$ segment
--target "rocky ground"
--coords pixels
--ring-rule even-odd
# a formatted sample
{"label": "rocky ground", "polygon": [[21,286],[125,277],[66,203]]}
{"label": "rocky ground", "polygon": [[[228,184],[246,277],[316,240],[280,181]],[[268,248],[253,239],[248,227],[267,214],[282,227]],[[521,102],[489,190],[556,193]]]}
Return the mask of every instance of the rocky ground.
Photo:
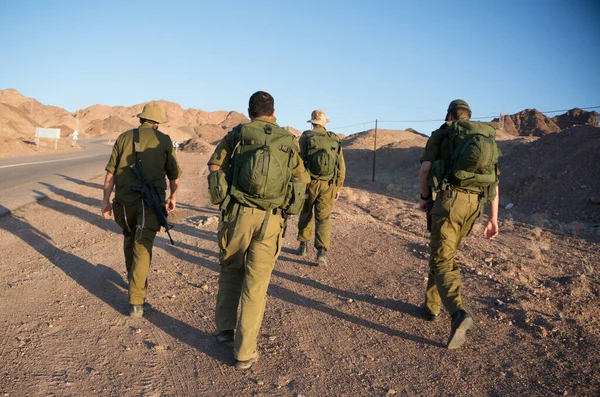
{"label": "rocky ground", "polygon": [[174,215],[176,247],[169,246],[164,232],[158,235],[149,280],[149,309],[142,320],[129,319],[121,236],[115,223],[100,218],[101,178],[81,182],[0,219],[0,395],[7,396],[359,396],[412,395],[475,396],[502,396],[597,395],[600,385],[599,245],[593,237],[551,233],[538,226],[512,221],[501,212],[501,235],[491,243],[481,238],[482,225],[464,243],[458,257],[463,269],[464,295],[476,320],[465,347],[453,352],[444,348],[450,328],[447,314],[434,324],[423,320],[420,309],[427,275],[428,243],[423,212],[416,211],[416,202],[389,183],[349,180],[333,216],[333,241],[328,268],[315,268],[312,247],[306,260],[295,255],[295,220],[291,222],[271,283],[264,322],[259,339],[260,361],[246,373],[233,369],[232,347],[217,344],[212,337],[218,272],[215,209],[207,203],[204,168],[208,154],[180,153],[183,173],[179,206]]}

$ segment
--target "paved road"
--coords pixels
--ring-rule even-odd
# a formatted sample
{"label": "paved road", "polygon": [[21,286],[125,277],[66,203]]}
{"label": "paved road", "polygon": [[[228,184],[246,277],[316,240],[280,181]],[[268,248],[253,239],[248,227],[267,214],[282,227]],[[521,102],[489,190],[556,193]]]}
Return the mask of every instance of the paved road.
{"label": "paved road", "polygon": [[[68,190],[70,184],[81,183],[104,173],[104,169],[111,151],[112,147],[106,140],[88,140],[80,143],[86,148],[78,152],[14,157],[0,160],[0,215],[51,194],[58,188]],[[99,190],[97,198],[101,199],[101,191]]]}

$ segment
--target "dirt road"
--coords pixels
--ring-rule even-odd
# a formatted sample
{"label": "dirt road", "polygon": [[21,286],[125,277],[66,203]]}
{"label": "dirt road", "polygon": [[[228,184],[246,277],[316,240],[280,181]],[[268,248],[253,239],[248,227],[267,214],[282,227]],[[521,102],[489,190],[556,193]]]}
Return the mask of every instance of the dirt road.
{"label": "dirt road", "polygon": [[149,282],[148,300],[152,307],[142,320],[129,319],[121,236],[115,223],[100,218],[101,178],[79,182],[72,190],[54,189],[54,195],[0,217],[0,396],[374,396],[397,395],[500,396],[597,395],[600,385],[600,340],[598,244],[582,238],[557,236],[531,226],[502,222],[500,238],[489,244],[478,235],[468,238],[459,254],[465,282],[464,295],[474,314],[475,325],[464,348],[451,352],[444,348],[449,330],[448,315],[433,324],[422,320],[419,308],[423,300],[428,252],[424,218],[412,202],[397,199],[385,186],[355,184],[346,189],[335,210],[330,265],[324,269],[313,267],[314,248],[308,261],[295,255],[295,220],[289,228],[282,253],[274,271],[259,343],[261,358],[249,372],[235,371],[231,347],[218,345],[211,335],[218,274],[215,209],[207,203],[204,170],[207,156],[181,153],[182,179],[179,206],[174,218],[176,247],[168,246],[164,233],[157,238]]}

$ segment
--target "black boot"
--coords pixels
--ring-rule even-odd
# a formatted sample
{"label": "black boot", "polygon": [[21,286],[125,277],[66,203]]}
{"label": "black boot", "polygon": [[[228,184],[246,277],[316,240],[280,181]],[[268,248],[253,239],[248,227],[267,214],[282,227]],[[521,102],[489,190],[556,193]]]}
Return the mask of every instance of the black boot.
{"label": "black boot", "polygon": [[307,254],[307,242],[300,242],[300,245],[298,251],[298,255],[305,257]]}
{"label": "black boot", "polygon": [[464,310],[461,310],[452,315],[451,326],[451,333],[448,342],[447,349],[456,349],[460,347],[465,343],[466,339],[466,334],[467,330],[471,328],[473,321],[472,317]]}
{"label": "black boot", "polygon": [[321,267],[325,267],[327,264],[326,253],[326,249],[324,248],[318,248],[317,253],[317,266]]}

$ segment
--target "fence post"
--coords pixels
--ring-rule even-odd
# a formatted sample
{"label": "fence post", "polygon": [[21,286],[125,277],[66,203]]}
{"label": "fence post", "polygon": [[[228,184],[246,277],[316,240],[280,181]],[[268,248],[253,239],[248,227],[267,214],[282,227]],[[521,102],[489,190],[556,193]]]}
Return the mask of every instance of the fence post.
{"label": "fence post", "polygon": [[375,123],[374,140],[373,159],[373,167],[372,182],[376,181],[375,180],[376,164],[376,160],[377,140],[377,133],[378,125],[378,121],[376,118]]}

